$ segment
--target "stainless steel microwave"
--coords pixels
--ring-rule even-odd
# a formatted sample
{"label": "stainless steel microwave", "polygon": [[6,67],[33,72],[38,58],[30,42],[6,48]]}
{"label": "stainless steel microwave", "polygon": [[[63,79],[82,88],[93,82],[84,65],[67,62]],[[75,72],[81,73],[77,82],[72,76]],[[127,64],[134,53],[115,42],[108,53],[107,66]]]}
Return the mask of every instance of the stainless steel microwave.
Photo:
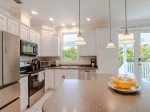
{"label": "stainless steel microwave", "polygon": [[20,40],[20,55],[33,56],[39,55],[38,54],[38,45],[35,43],[29,42],[22,40]]}
{"label": "stainless steel microwave", "polygon": [[51,65],[51,61],[39,61],[39,66],[42,67],[50,67]]}

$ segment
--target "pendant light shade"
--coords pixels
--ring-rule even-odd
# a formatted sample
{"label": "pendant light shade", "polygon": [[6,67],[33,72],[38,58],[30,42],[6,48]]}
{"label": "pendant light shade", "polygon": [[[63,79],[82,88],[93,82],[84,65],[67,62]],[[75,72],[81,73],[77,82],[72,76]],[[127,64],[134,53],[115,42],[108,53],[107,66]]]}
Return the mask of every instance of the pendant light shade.
{"label": "pendant light shade", "polygon": [[108,43],[106,48],[115,48],[115,45],[111,42]]}
{"label": "pendant light shade", "polygon": [[127,16],[127,4],[126,0],[125,1],[125,31],[123,36],[120,40],[121,45],[122,44],[125,44],[134,43],[135,41],[133,37],[129,35],[128,30]]}
{"label": "pendant light shade", "polygon": [[107,48],[115,48],[115,46],[113,42],[112,43],[111,32],[111,5],[110,0],[109,1],[109,15],[110,27],[110,38],[109,42],[106,47]]}
{"label": "pendant light shade", "polygon": [[85,45],[86,43],[84,39],[81,35],[81,33],[79,33],[77,37],[75,42],[77,46],[78,45]]}
{"label": "pendant light shade", "polygon": [[81,26],[80,21],[80,0],[79,1],[79,32],[75,42],[76,45],[85,45],[86,43],[86,42],[82,36],[81,34],[80,27]]}

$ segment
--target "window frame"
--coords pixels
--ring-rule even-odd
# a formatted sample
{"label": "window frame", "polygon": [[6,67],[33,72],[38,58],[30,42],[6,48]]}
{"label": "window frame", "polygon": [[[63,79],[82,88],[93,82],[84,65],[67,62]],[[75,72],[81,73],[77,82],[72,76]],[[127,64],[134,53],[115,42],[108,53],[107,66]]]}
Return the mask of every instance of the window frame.
{"label": "window frame", "polygon": [[[60,54],[60,64],[78,64],[79,62],[79,57],[80,57],[78,54],[77,59],[78,60],[64,60],[63,53],[64,42],[63,39],[65,34],[79,34],[76,32],[62,32],[61,35],[61,41]],[[79,46],[77,46],[77,50],[79,54]]]}

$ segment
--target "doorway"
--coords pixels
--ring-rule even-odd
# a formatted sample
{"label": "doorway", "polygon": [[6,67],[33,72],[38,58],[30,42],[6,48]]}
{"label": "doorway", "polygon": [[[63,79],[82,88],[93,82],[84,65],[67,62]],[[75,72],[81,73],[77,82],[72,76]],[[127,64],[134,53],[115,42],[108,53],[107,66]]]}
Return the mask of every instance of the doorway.
{"label": "doorway", "polygon": [[[119,54],[119,74],[129,74],[129,75],[133,74],[138,79],[145,79],[150,80],[150,33],[141,33],[137,32],[133,34],[130,35],[135,38],[135,43],[127,44],[122,44],[119,42],[118,52]],[[118,38],[120,38],[124,35],[119,33]]]}

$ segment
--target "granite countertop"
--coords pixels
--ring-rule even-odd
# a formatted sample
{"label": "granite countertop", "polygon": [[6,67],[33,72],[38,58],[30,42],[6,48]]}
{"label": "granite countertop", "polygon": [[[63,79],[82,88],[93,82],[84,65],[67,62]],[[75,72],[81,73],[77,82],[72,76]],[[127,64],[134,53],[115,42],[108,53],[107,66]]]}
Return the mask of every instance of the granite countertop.
{"label": "granite countertop", "polygon": [[47,69],[72,69],[85,70],[96,70],[97,68],[97,67],[83,66],[57,66],[55,67],[47,67]]}
{"label": "granite countertop", "polygon": [[93,80],[65,80],[63,84],[55,91],[57,92],[53,92],[52,96],[44,103],[43,108],[43,112],[150,112],[150,108],[149,106],[150,102],[149,98],[150,92],[150,82],[146,81],[143,80],[141,83],[142,89],[140,92],[140,94],[138,93],[131,95],[124,95],[116,92],[110,89],[107,85],[107,83],[110,79],[111,75],[101,74],[96,74]]}
{"label": "granite countertop", "polygon": [[57,66],[53,67],[48,67],[42,68],[36,71],[33,71],[24,73],[20,73],[20,78],[28,76],[31,74],[33,74],[43,71],[47,69],[63,69],[76,70],[76,69],[79,70],[97,70],[97,67],[83,66]]}

